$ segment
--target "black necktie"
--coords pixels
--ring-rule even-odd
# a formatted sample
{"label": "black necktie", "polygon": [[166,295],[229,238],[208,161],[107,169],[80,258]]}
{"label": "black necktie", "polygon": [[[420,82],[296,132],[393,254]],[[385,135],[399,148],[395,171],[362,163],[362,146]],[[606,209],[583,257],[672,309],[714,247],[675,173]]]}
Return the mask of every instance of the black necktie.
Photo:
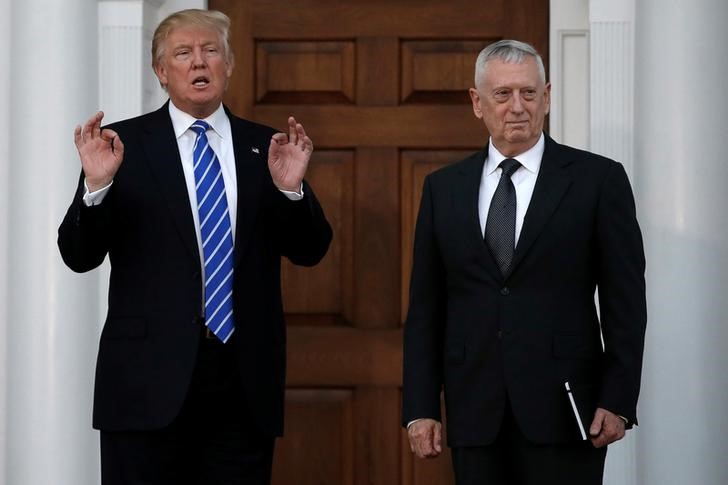
{"label": "black necktie", "polygon": [[511,175],[522,165],[516,160],[508,157],[499,164],[502,171],[498,185],[491,201],[485,228],[485,240],[489,246],[504,276],[507,276],[513,258],[515,243],[516,199],[515,188],[511,180]]}

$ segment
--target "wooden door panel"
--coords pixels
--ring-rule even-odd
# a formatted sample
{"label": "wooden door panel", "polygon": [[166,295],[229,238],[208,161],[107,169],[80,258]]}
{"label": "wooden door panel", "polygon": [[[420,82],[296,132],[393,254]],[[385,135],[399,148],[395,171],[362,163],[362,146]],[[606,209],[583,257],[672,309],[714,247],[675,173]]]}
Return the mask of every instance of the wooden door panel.
{"label": "wooden door panel", "polygon": [[431,103],[470,104],[468,89],[473,86],[475,60],[478,54],[491,40],[484,39],[472,41],[432,40],[422,41],[409,40],[401,42],[401,102],[406,103]]}
{"label": "wooden door panel", "polygon": [[316,268],[299,268],[283,262],[282,288],[288,325],[288,389],[286,399],[286,436],[277,443],[274,467],[274,484],[363,485],[445,485],[453,483],[449,451],[436,460],[414,460],[400,422],[402,359],[402,324],[406,314],[414,227],[425,175],[482,148],[488,138],[481,121],[474,119],[467,90],[472,84],[474,60],[484,45],[502,38],[517,38],[532,43],[542,54],[548,51],[548,2],[533,0],[296,0],[209,0],[210,7],[227,13],[233,21],[232,40],[238,66],[232,76],[225,102],[237,114],[283,130],[290,114],[303,122],[316,147],[307,175],[332,224],[335,237],[328,255]]}
{"label": "wooden door panel", "polygon": [[355,84],[354,73],[354,63],[355,43],[351,41],[280,41],[274,42],[265,41],[256,43],[256,102],[261,103],[317,104],[324,103],[350,103],[354,101]]}
{"label": "wooden door panel", "polygon": [[302,269],[291,264],[287,259],[283,260],[281,276],[285,311],[289,316],[289,324],[317,324],[322,322],[351,321],[352,309],[353,274],[352,245],[354,238],[353,230],[354,154],[353,150],[329,150],[323,149],[314,151],[307,175],[307,179],[315,189],[317,198],[325,209],[327,218],[336,236],[333,240],[327,254],[314,270]]}
{"label": "wooden door panel", "polygon": [[276,466],[273,471],[272,485],[309,485],[332,484],[353,485],[354,437],[354,422],[353,418],[354,394],[351,390],[307,390],[297,389],[287,391],[285,411],[288,419],[288,436],[276,443],[275,456],[277,462],[295,464],[295,466]]}
{"label": "wooden door panel", "polygon": [[414,243],[414,232],[417,215],[422,194],[422,189],[425,177],[430,173],[449,164],[462,159],[469,155],[473,150],[403,150],[401,154],[401,199],[400,203],[401,211],[402,243],[401,251],[402,255],[401,278],[401,306],[402,310],[401,321],[405,322],[412,263],[412,250]]}

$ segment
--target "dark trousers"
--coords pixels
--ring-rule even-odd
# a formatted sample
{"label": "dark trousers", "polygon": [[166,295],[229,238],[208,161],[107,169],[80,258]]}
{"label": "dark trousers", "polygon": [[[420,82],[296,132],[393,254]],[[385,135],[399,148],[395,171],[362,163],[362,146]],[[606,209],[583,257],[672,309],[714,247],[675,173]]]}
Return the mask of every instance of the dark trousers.
{"label": "dark trousers", "polygon": [[491,445],[479,447],[461,447],[452,449],[453,466],[457,485],[601,485],[606,454],[606,447],[599,449],[594,448],[589,441],[565,444],[540,445],[529,442],[519,428],[511,412],[510,405],[506,405],[506,412],[497,438]]}
{"label": "dark trousers", "polygon": [[179,415],[168,427],[159,430],[120,432],[101,431],[101,466],[102,485],[269,485],[271,473],[274,439],[259,432],[252,422],[244,400],[237,368],[233,353],[234,334],[226,344],[205,337],[203,333],[193,378],[186,400]]}

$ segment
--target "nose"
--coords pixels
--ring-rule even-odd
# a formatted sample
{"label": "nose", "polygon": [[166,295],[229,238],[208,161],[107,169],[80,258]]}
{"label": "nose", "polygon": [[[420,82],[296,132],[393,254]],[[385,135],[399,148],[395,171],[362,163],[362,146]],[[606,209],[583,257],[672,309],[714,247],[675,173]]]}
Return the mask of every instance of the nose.
{"label": "nose", "polygon": [[195,48],[197,49],[193,49],[193,55],[192,60],[193,66],[197,67],[201,67],[205,65],[205,59],[204,57],[201,49]]}
{"label": "nose", "polygon": [[519,92],[516,92],[511,98],[511,103],[510,110],[515,113],[519,113],[523,112],[523,106],[521,101],[521,97]]}

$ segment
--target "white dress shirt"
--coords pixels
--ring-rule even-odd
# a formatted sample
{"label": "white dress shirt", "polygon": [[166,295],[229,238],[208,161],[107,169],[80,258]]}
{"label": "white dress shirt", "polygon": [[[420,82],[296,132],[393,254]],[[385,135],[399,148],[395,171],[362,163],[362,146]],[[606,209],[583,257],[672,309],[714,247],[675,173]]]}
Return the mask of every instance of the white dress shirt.
{"label": "white dress shirt", "polygon": [[[233,240],[235,240],[237,205],[237,183],[234,151],[230,121],[221,104],[216,111],[203,120],[211,126],[207,133],[208,140],[220,163],[228,205]],[[172,123],[178,147],[192,213],[201,261],[204,261],[201,238],[193,165],[193,152],[194,144],[197,134],[189,128],[197,119],[177,108],[170,99],[169,106],[169,113]],[[87,186],[83,200],[86,206],[101,204],[113,182],[105,187],[90,193]],[[298,193],[281,190],[290,200],[299,200],[303,198],[302,186]]]}
{"label": "white dress shirt", "polygon": [[507,157],[501,154],[490,140],[488,152],[481,177],[478,202],[481,233],[485,236],[485,228],[491,201],[500,179],[502,170],[497,166],[506,158],[514,158],[523,165],[517,169],[511,177],[516,191],[516,212],[515,243],[518,242],[526,212],[530,203],[540,168],[545,145],[545,140],[543,132],[536,144],[525,152],[513,157]]}

